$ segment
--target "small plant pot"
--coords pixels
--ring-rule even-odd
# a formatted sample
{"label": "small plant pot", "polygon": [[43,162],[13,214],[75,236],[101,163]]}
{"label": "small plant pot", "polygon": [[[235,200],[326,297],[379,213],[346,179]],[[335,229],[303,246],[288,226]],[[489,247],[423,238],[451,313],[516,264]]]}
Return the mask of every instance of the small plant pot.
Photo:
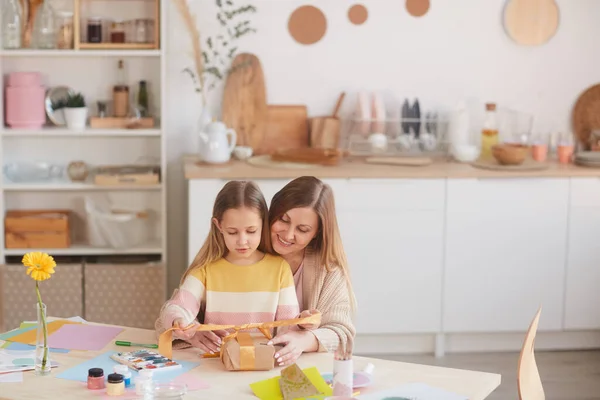
{"label": "small plant pot", "polygon": [[75,108],[65,107],[63,109],[66,122],[68,128],[73,129],[82,129],[86,127],[86,123],[87,119],[88,111],[87,107],[83,107]]}

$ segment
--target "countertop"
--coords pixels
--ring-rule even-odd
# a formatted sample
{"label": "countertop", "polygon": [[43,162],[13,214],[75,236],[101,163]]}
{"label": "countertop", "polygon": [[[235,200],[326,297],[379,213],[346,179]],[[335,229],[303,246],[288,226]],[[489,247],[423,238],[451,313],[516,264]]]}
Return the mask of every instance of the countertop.
{"label": "countertop", "polygon": [[433,164],[426,166],[402,166],[371,164],[366,163],[361,159],[344,159],[338,166],[328,166],[310,165],[305,168],[270,168],[251,165],[244,161],[232,160],[225,164],[210,164],[198,163],[196,156],[187,155],[183,157],[185,179],[280,179],[293,178],[305,175],[315,176],[321,178],[473,178],[545,178],[558,177],[562,178],[575,177],[600,177],[600,168],[594,168],[582,167],[571,164],[563,165],[551,160],[548,163],[549,167],[545,170],[529,171],[496,171],[477,168],[467,164],[444,160],[435,160]]}

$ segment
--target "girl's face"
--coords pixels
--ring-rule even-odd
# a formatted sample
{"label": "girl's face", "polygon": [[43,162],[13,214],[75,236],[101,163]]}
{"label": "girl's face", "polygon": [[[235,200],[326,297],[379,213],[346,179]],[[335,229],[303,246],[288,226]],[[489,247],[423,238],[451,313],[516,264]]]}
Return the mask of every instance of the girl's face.
{"label": "girl's face", "polygon": [[319,222],[318,216],[312,208],[307,207],[305,208],[296,208],[288,210],[279,220],[275,221],[271,227],[271,238],[274,251],[283,256],[302,250],[308,245],[318,232]]}
{"label": "girl's face", "polygon": [[243,207],[236,209],[230,209],[225,212],[220,222],[213,218],[213,222],[222,233],[226,247],[229,251],[229,257],[236,259],[247,259],[253,254],[260,244],[262,231],[262,220],[257,210]]}

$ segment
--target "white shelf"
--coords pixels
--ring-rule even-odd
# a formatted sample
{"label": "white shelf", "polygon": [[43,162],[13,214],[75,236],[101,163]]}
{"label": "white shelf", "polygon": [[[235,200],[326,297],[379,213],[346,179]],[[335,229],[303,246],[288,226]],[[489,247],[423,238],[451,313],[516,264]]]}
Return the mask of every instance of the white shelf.
{"label": "white shelf", "polygon": [[21,49],[17,50],[0,50],[0,57],[160,57],[161,53],[161,50],[48,50],[26,49]]}
{"label": "white shelf", "polygon": [[41,129],[16,129],[6,128],[1,131],[2,136],[13,137],[23,137],[27,136],[40,137],[44,136],[53,137],[61,136],[76,137],[157,137],[161,135],[161,129],[99,129],[87,128],[83,130],[73,130],[61,127],[46,127]]}
{"label": "white shelf", "polygon": [[162,248],[160,242],[156,241],[157,242],[151,242],[144,245],[123,249],[90,247],[89,245],[74,245],[68,248],[50,249],[37,249],[33,248],[17,249],[3,249],[6,256],[21,256],[28,252],[35,251],[45,252],[53,256],[80,255],[114,255],[137,254],[162,254]]}
{"label": "white shelf", "polygon": [[48,183],[5,183],[3,186],[4,191],[138,191],[159,190],[163,187],[161,184],[141,185],[99,185],[83,183],[55,182]]}

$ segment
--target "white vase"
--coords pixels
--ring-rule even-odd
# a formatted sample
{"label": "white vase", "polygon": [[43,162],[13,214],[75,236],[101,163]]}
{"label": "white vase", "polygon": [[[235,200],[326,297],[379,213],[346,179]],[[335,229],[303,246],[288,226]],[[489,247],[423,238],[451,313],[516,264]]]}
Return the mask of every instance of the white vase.
{"label": "white vase", "polygon": [[68,128],[73,129],[85,129],[86,125],[88,111],[87,107],[73,108],[65,107],[63,109],[66,122]]}

